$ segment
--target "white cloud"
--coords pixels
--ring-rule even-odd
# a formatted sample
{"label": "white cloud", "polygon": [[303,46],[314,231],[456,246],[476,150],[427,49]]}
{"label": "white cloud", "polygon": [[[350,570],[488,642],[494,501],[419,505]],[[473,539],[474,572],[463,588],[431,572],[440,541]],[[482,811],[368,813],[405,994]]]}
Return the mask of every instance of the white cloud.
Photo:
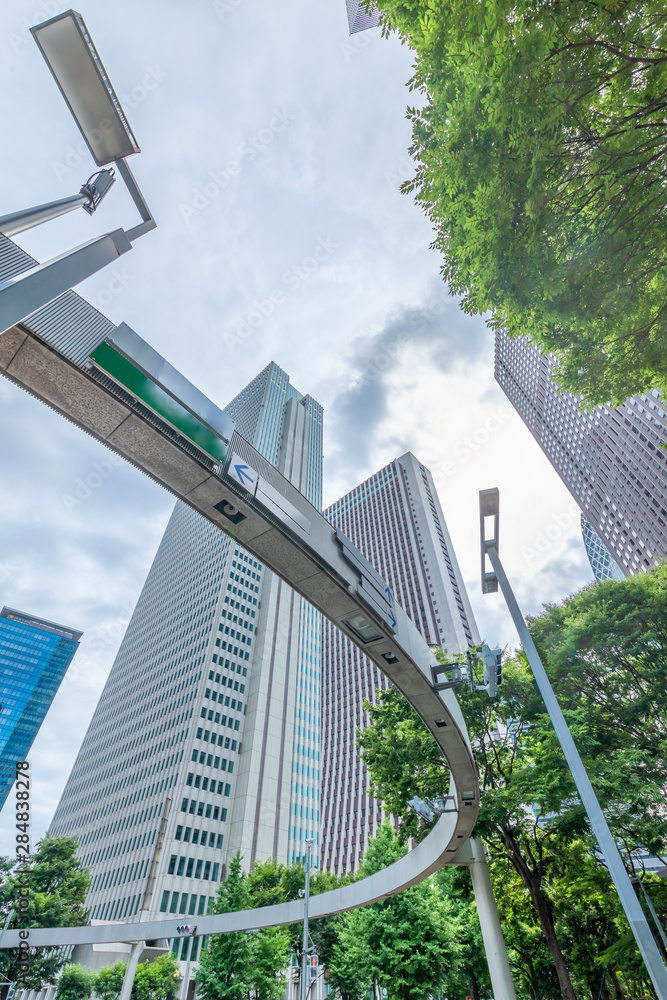
{"label": "white cloud", "polygon": [[[575,518],[539,552],[535,541],[568,509],[570,497],[492,379],[492,341],[480,318],[463,317],[453,302],[443,302],[430,226],[411,198],[399,193],[400,180],[409,174],[408,81],[412,56],[395,38],[348,38],[343,0],[230,0],[220,16],[213,2],[185,5],[179,0],[118,0],[112,5],[91,5],[84,15],[114,84],[135,106],[126,109],[143,151],[131,164],[160,226],[123,258],[124,280],[103,271],[78,289],[117,322],[125,320],[217,402],[224,404],[272,358],[287,370],[299,390],[313,394],[326,406],[325,493],[330,502],[408,447],[442,479],[441,499],[483,633],[497,642],[513,641],[514,633],[499,599],[479,595],[476,490],[493,484],[502,487],[502,554],[527,612],[582,585],[589,576]],[[34,745],[34,836],[45,831],[171,509],[172,498],[123,462],[105,477],[95,467],[108,458],[102,447],[8,383],[0,383],[0,601],[85,630],[84,643]],[[3,213],[75,192],[95,167],[76,150],[81,138],[25,27],[51,0],[8,1],[0,12],[0,97],[6,141],[3,153]],[[41,261],[104,230],[134,223],[136,212],[118,183],[92,220],[80,212],[25,234],[19,241]],[[234,351],[224,337],[277,289],[285,298]],[[297,284],[284,278],[311,256],[320,239],[338,244],[329,257]],[[187,222],[180,209],[217,176],[219,189]],[[10,804],[0,818],[0,849],[12,850]],[[160,84],[141,95],[142,79],[157,66]],[[271,128],[277,110],[285,109],[284,129]],[[406,325],[411,337],[394,351],[397,337]],[[525,545],[537,551],[533,560],[521,554]],[[53,167],[70,162],[69,174]]]}

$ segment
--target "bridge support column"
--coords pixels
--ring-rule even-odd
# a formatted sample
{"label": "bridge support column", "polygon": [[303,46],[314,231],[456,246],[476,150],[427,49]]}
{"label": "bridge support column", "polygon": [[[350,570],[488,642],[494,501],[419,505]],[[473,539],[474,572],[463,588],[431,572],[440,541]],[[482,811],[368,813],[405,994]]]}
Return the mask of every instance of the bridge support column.
{"label": "bridge support column", "polygon": [[135,974],[139,959],[144,948],[145,942],[133,942],[127,964],[119,1000],[130,1000],[131,992]]}
{"label": "bridge support column", "polygon": [[466,863],[470,871],[479,917],[493,993],[494,1000],[516,1000],[516,996],[496,903],[494,896],[483,846],[481,839],[470,839],[468,846],[472,859]]}

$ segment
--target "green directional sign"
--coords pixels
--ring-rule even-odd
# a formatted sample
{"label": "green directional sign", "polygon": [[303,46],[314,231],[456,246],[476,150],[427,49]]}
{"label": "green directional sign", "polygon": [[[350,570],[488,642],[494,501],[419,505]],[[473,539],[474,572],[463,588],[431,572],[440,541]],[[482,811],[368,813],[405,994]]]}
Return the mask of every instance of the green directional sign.
{"label": "green directional sign", "polygon": [[188,409],[106,342],[101,342],[90,355],[90,359],[106,374],[186,438],[217,462],[224,462],[227,455],[227,444]]}

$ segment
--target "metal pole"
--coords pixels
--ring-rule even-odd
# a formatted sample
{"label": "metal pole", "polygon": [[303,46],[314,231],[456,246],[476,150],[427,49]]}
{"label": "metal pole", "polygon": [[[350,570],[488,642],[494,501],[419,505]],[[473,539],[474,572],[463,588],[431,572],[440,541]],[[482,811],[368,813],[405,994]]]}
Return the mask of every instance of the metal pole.
{"label": "metal pole", "polygon": [[122,254],[133,248],[122,229],[99,237],[49,261],[35,266],[0,283],[0,334],[107,265],[114,262]]}
{"label": "metal pole", "polygon": [[301,1000],[307,1000],[307,980],[308,965],[307,961],[308,955],[308,924],[309,902],[310,870],[310,851],[314,841],[312,840],[305,840],[306,851],[304,863],[305,881],[303,934],[302,945],[302,964],[301,973],[300,996]]}
{"label": "metal pole", "polygon": [[2,940],[12,918],[14,914],[14,908],[12,907],[8,914],[1,932],[0,933],[0,944]]}
{"label": "metal pole", "polygon": [[633,880],[638,882],[649,910],[660,935],[661,939],[666,950],[667,950],[667,936],[660,920],[657,914],[641,878],[637,876]]}
{"label": "metal pole", "polygon": [[75,210],[80,207],[91,205],[91,196],[85,192],[79,194],[42,205],[13,213],[0,217],[0,232],[9,238],[16,234]]}
{"label": "metal pole", "polygon": [[133,943],[129,958],[126,967],[121,991],[119,996],[119,1000],[130,1000],[131,991],[139,958],[144,948],[145,941]]}
{"label": "metal pole", "polygon": [[473,858],[468,864],[470,871],[491,982],[493,997],[497,1000],[516,1000],[516,995],[501,927],[499,916],[490,878],[482,841],[477,838],[470,840],[468,844]]}
{"label": "metal pole", "polygon": [[667,1000],[667,971],[634,890],[628,874],[582,762],[575,744],[503,568],[496,547],[487,547],[487,552],[542,696],[597,841],[659,1000]]}

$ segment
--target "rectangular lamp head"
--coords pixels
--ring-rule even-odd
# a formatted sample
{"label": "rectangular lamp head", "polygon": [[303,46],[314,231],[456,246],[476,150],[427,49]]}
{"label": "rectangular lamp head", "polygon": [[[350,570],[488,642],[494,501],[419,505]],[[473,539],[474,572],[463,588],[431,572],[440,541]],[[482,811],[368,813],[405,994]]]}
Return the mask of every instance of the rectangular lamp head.
{"label": "rectangular lamp head", "polygon": [[483,594],[498,592],[498,579],[492,568],[489,572],[487,565],[487,553],[490,548],[498,550],[499,542],[499,492],[497,488],[479,491],[480,519],[481,573],[481,582]]}
{"label": "rectangular lamp head", "polygon": [[30,29],[97,165],[101,167],[121,158],[140,152],[140,148],[134,136],[81,15],[72,9]]}

